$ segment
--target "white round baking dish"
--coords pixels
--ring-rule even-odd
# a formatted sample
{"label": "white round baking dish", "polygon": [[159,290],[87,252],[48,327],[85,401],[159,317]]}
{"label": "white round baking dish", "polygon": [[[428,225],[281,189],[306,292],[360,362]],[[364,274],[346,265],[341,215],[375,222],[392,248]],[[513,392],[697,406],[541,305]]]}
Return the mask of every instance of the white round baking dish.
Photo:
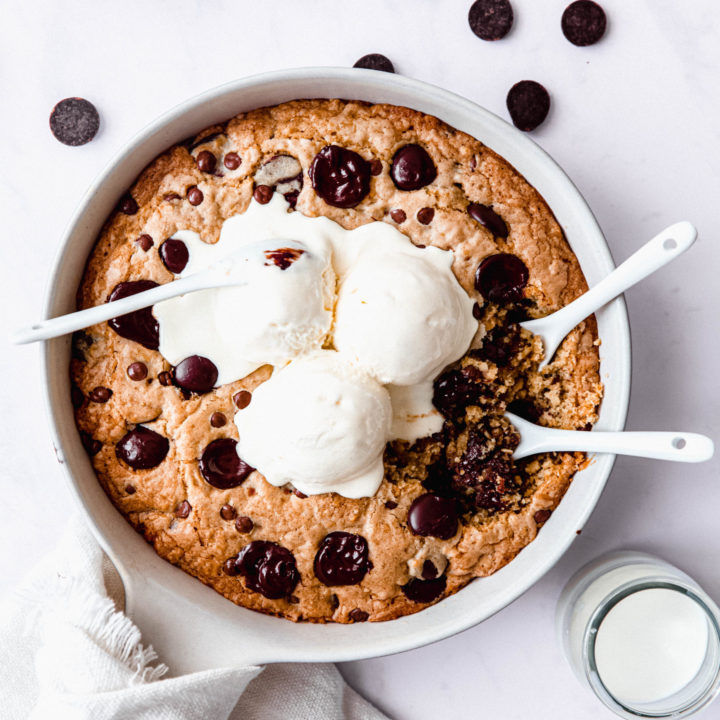
{"label": "white round baking dish", "polygon": [[[45,343],[42,349],[46,398],[54,442],[71,488],[99,542],[115,564],[125,585],[127,611],[175,673],[220,666],[281,661],[344,661],[404,651],[437,641],[477,624],[513,601],[533,584],[560,558],[592,511],[611,471],[615,456],[599,455],[578,475],[560,505],[534,541],[508,565],[490,577],[474,581],[458,593],[421,612],[389,622],[346,625],[296,624],[238,607],[177,568],[161,559],[113,507],[97,480],[76,431],[70,399],[69,372],[70,339],[66,337]],[[162,150],[204,128],[246,110],[300,98],[348,98],[407,106],[435,116],[481,140],[513,164],[543,194],[564,230],[591,286],[614,268],[606,242],[587,204],[561,168],[533,141],[506,122],[464,98],[422,82],[381,72],[340,68],[307,68],[264,74],[232,82],[194,98],[167,113],[137,135],[99,176],[82,200],[63,237],[47,290],[45,318],[75,310],[75,294],[87,258],[105,218],[142,169]],[[630,380],[630,342],[627,315],[623,299],[616,300],[597,314],[601,342],[601,368],[605,391],[598,427],[607,430],[623,429],[628,405]]]}

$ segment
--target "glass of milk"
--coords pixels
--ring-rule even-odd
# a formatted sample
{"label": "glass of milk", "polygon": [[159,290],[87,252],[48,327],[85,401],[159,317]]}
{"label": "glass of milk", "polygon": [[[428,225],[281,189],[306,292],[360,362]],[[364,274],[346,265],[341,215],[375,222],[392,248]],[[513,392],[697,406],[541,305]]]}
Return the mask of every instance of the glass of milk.
{"label": "glass of milk", "polygon": [[659,558],[641,552],[625,551],[605,555],[581,569],[569,582],[563,591],[558,605],[557,628],[564,651],[573,670],[582,683],[588,685],[605,704],[618,715],[629,720],[640,718],[685,718],[707,705],[720,693],[720,610],[695,582],[683,572]]}

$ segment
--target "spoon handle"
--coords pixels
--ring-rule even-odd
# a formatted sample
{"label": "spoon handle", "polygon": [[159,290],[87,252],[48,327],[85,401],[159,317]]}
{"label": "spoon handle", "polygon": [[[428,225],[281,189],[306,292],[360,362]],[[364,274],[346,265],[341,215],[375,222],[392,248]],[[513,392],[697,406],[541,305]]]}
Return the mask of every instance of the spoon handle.
{"label": "spoon handle", "polygon": [[515,454],[516,459],[541,452],[560,451],[581,451],[607,453],[681,462],[702,462],[711,458],[714,451],[714,444],[710,438],[700,434],[683,432],[593,432],[571,431],[543,428],[541,435],[527,443],[522,442]]}
{"label": "spoon handle", "polygon": [[200,272],[121,299],[59,317],[42,321],[13,333],[10,337],[12,344],[25,344],[61,336],[122,315],[154,305],[159,302],[193,291],[204,289],[213,284],[213,276],[207,272]]}
{"label": "spoon handle", "polygon": [[546,317],[521,323],[522,327],[544,338],[546,360],[549,361],[562,340],[577,324],[634,285],[671,261],[688,249],[697,238],[697,232],[694,226],[685,220],[668,227],[649,241],[600,282],[574,301],[560,310]]}

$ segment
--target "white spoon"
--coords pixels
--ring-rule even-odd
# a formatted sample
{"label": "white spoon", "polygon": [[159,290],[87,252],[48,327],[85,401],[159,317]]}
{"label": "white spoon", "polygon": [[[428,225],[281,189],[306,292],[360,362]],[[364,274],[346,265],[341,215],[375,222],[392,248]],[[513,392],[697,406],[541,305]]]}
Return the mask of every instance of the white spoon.
{"label": "white spoon", "polygon": [[241,285],[247,283],[253,268],[272,264],[272,252],[287,249],[298,251],[298,256],[307,250],[302,243],[285,239],[273,239],[252,243],[229,255],[208,269],[113,302],[43,321],[17,331],[9,338],[13,344],[24,344],[61,336],[155,304],[180,295],[211,288]]}
{"label": "white spoon", "polygon": [[702,462],[712,458],[714,451],[714,443],[710,438],[700,434],[683,432],[632,432],[574,431],[543,427],[529,422],[507,411],[505,416],[520,434],[521,439],[512,456],[517,459],[543,452],[564,451],[582,451],[608,453],[682,462]]}
{"label": "white spoon", "polygon": [[544,356],[539,367],[543,368],[552,358],[559,345],[570,331],[583,320],[638,282],[673,260],[689,248],[696,240],[697,232],[693,225],[685,220],[669,226],[643,246],[600,282],[574,301],[561,309],[545,317],[520,323],[521,327],[541,337],[544,348]]}

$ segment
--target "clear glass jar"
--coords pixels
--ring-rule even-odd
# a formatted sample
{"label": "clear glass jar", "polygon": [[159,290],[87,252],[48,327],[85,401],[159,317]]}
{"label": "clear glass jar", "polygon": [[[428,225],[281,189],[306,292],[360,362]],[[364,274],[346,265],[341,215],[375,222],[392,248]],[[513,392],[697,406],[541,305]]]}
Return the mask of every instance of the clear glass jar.
{"label": "clear glass jar", "polygon": [[[585,566],[572,577],[562,592],[557,608],[556,627],[566,658],[581,683],[590,687],[604,704],[618,715],[629,720],[640,718],[685,718],[707,706],[720,693],[720,610],[695,581],[677,568],[657,557],[642,552],[622,551],[605,555]],[[681,688],[665,697],[637,702],[631,702],[615,696],[603,681],[597,665],[596,644],[599,629],[610,612],[622,601],[635,593],[652,589],[675,590],[694,603],[702,612],[707,622],[707,642],[704,656],[694,677]]]}

